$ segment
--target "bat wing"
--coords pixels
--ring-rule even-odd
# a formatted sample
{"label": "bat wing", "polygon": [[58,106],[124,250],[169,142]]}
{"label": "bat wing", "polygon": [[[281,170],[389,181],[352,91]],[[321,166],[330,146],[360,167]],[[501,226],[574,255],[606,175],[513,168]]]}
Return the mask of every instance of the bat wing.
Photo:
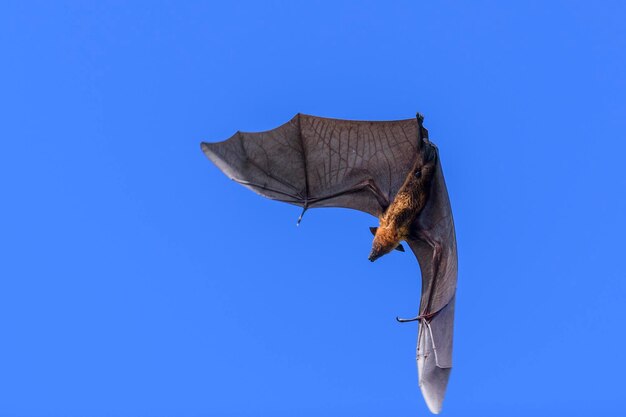
{"label": "bat wing", "polygon": [[452,365],[452,352],[454,309],[457,278],[457,252],[454,226],[450,203],[440,162],[433,177],[429,198],[424,208],[413,224],[413,238],[407,242],[419,261],[422,277],[422,289],[419,314],[422,318],[419,323],[417,350],[417,362],[420,388],[431,412],[438,414],[441,409]]}
{"label": "bat wing", "polygon": [[[354,121],[331,119],[299,114],[283,125],[270,131],[254,133],[238,132],[224,142],[201,144],[203,152],[230,178],[265,197],[307,208],[322,207],[340,207],[356,209],[377,216],[383,213],[398,192],[421,151],[428,134],[421,124],[421,118],[382,122]],[[422,292],[419,315],[428,317],[420,321],[417,354],[420,387],[430,409],[435,413],[440,411],[451,367],[452,335],[457,269],[456,243],[450,205],[441,167],[438,161],[428,200],[412,227],[414,236],[407,241],[418,260],[422,273]]]}
{"label": "bat wing", "polygon": [[230,178],[268,198],[308,208],[321,207],[340,207],[356,209],[378,216],[385,210],[402,185],[417,156],[425,130],[416,119],[380,122],[338,120],[299,114],[279,128],[263,132],[253,133],[238,132],[226,141],[215,143],[202,142],[201,147],[206,156],[213,162]]}

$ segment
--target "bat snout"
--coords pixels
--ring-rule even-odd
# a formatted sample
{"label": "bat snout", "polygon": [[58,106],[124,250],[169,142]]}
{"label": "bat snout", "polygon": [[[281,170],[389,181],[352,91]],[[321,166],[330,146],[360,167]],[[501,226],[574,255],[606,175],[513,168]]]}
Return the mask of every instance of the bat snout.
{"label": "bat snout", "polygon": [[375,240],[372,245],[372,248],[368,257],[369,262],[373,262],[381,256],[381,251],[380,244],[379,246]]}
{"label": "bat snout", "polygon": [[379,258],[391,252],[397,244],[392,241],[386,241],[382,235],[382,237],[377,235],[374,240],[372,244],[372,248],[368,258],[372,263]]}
{"label": "bat snout", "polygon": [[376,245],[374,245],[368,257],[369,262],[373,262],[385,254],[385,253],[380,246]]}

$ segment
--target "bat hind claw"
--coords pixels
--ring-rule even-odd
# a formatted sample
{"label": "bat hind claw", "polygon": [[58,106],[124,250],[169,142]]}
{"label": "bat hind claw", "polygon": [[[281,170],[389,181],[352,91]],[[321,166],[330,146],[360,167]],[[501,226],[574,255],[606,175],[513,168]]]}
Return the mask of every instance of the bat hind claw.
{"label": "bat hind claw", "polygon": [[419,316],[412,318],[408,319],[402,318],[398,318],[400,317],[396,316],[396,321],[400,323],[404,323],[408,322],[419,321],[421,320],[421,317]]}
{"label": "bat hind claw", "polygon": [[438,313],[436,312],[434,313],[430,313],[419,315],[415,317],[407,319],[403,318],[396,317],[396,321],[400,323],[412,322],[416,321],[420,321],[424,320],[429,321]]}

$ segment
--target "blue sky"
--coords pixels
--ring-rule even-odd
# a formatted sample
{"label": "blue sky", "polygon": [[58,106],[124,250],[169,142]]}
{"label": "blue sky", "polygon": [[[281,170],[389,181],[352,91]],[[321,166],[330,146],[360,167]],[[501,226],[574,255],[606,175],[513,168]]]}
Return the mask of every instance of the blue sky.
{"label": "blue sky", "polygon": [[367,261],[375,219],[363,213],[336,209],[310,211],[297,229],[298,208],[263,199],[226,179],[201,153],[198,142],[223,140],[237,130],[256,131],[276,127],[298,112],[350,119],[397,119],[423,112],[432,140],[438,143],[457,225],[459,264],[454,364],[443,415],[452,416],[576,416],[624,414],[626,284],[623,266],[626,202],[624,164],[626,148],[626,7],[623,2],[544,1],[256,2],[15,2],[0,4],[1,219],[0,230],[0,416],[410,416],[429,415],[417,386],[415,356],[416,326],[396,324],[394,317],[416,314],[419,298],[419,269],[412,255],[395,253],[373,264]]}

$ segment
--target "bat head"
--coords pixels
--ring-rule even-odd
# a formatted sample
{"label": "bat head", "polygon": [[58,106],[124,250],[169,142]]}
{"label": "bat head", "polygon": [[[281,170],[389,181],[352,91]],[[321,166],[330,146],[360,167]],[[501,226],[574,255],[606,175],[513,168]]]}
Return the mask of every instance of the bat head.
{"label": "bat head", "polygon": [[376,230],[371,252],[368,259],[372,262],[384,255],[388,254],[399,246],[400,238],[396,230],[390,228],[378,227]]}

